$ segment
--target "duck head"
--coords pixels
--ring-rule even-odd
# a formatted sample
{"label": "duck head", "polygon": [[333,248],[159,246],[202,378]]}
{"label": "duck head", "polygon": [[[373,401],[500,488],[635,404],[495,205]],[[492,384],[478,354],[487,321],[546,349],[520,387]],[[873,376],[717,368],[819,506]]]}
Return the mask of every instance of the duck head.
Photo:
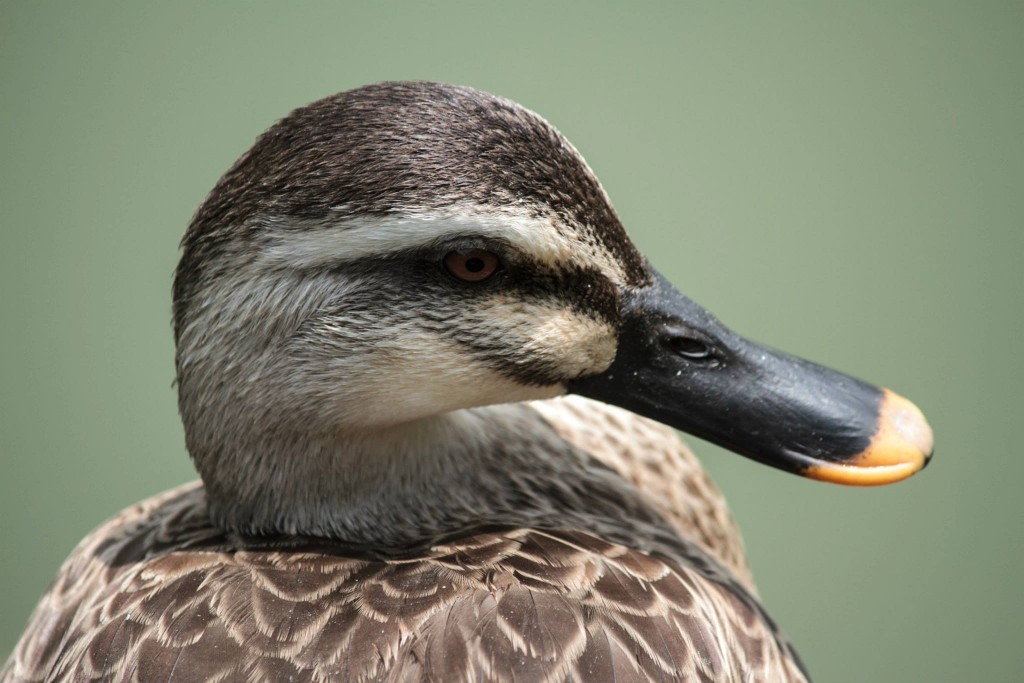
{"label": "duck head", "polygon": [[[849,484],[882,484],[902,479],[923,468],[932,451],[931,431],[919,410],[899,395],[743,339],[671,286],[632,244],[598,181],[576,150],[547,121],[511,102],[467,88],[431,83],[386,83],[341,93],[297,110],[271,128],[223,177],[197,212],[186,234],[174,289],[177,380],[188,447],[209,488],[256,467],[281,472],[338,442],[351,442],[370,434],[386,441],[468,408],[576,393],[627,408],[777,468],[823,480]],[[274,445],[305,444],[287,456],[273,453]]]}

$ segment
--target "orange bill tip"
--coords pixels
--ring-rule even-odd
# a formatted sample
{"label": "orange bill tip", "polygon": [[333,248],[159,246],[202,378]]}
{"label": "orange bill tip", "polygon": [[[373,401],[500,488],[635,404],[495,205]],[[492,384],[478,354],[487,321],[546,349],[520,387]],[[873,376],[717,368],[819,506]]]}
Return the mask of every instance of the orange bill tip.
{"label": "orange bill tip", "polygon": [[854,486],[877,486],[896,482],[907,478],[919,471],[926,465],[933,451],[933,436],[932,431],[921,411],[909,400],[884,388],[879,408],[878,427],[868,446],[865,450],[841,463],[819,461],[804,470],[805,476],[822,481]]}

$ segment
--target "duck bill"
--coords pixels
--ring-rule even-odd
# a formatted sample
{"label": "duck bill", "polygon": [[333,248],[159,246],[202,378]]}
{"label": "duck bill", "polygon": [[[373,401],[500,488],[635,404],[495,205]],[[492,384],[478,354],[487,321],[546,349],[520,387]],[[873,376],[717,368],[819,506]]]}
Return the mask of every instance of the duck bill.
{"label": "duck bill", "polygon": [[881,485],[905,479],[926,466],[932,452],[932,432],[922,413],[906,398],[825,367],[759,345],[738,336],[656,273],[652,286],[625,295],[617,356],[605,373],[572,381],[568,391],[626,408],[771,466],[819,480],[850,485]]}

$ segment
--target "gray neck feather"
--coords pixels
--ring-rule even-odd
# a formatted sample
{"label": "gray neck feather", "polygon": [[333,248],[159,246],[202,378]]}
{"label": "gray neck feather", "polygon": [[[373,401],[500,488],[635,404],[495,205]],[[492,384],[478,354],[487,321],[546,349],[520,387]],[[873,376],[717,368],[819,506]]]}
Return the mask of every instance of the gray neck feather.
{"label": "gray neck feather", "polygon": [[[410,546],[487,525],[504,525],[578,529],[645,546],[675,535],[640,493],[614,472],[563,439],[526,403],[462,410],[373,433],[321,435],[316,437],[263,429],[249,447],[259,449],[260,457],[220,457],[221,467],[204,474],[214,520],[222,527],[255,534],[299,534],[325,537],[382,550]],[[247,463],[242,469],[231,463]]]}

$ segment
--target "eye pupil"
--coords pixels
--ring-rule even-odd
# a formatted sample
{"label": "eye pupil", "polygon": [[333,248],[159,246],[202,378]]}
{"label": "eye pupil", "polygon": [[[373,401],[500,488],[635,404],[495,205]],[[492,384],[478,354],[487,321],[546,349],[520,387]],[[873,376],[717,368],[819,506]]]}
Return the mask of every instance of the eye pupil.
{"label": "eye pupil", "polygon": [[501,267],[501,260],[495,253],[479,249],[450,251],[444,258],[444,266],[451,275],[460,280],[473,283],[482,282],[498,272]]}

